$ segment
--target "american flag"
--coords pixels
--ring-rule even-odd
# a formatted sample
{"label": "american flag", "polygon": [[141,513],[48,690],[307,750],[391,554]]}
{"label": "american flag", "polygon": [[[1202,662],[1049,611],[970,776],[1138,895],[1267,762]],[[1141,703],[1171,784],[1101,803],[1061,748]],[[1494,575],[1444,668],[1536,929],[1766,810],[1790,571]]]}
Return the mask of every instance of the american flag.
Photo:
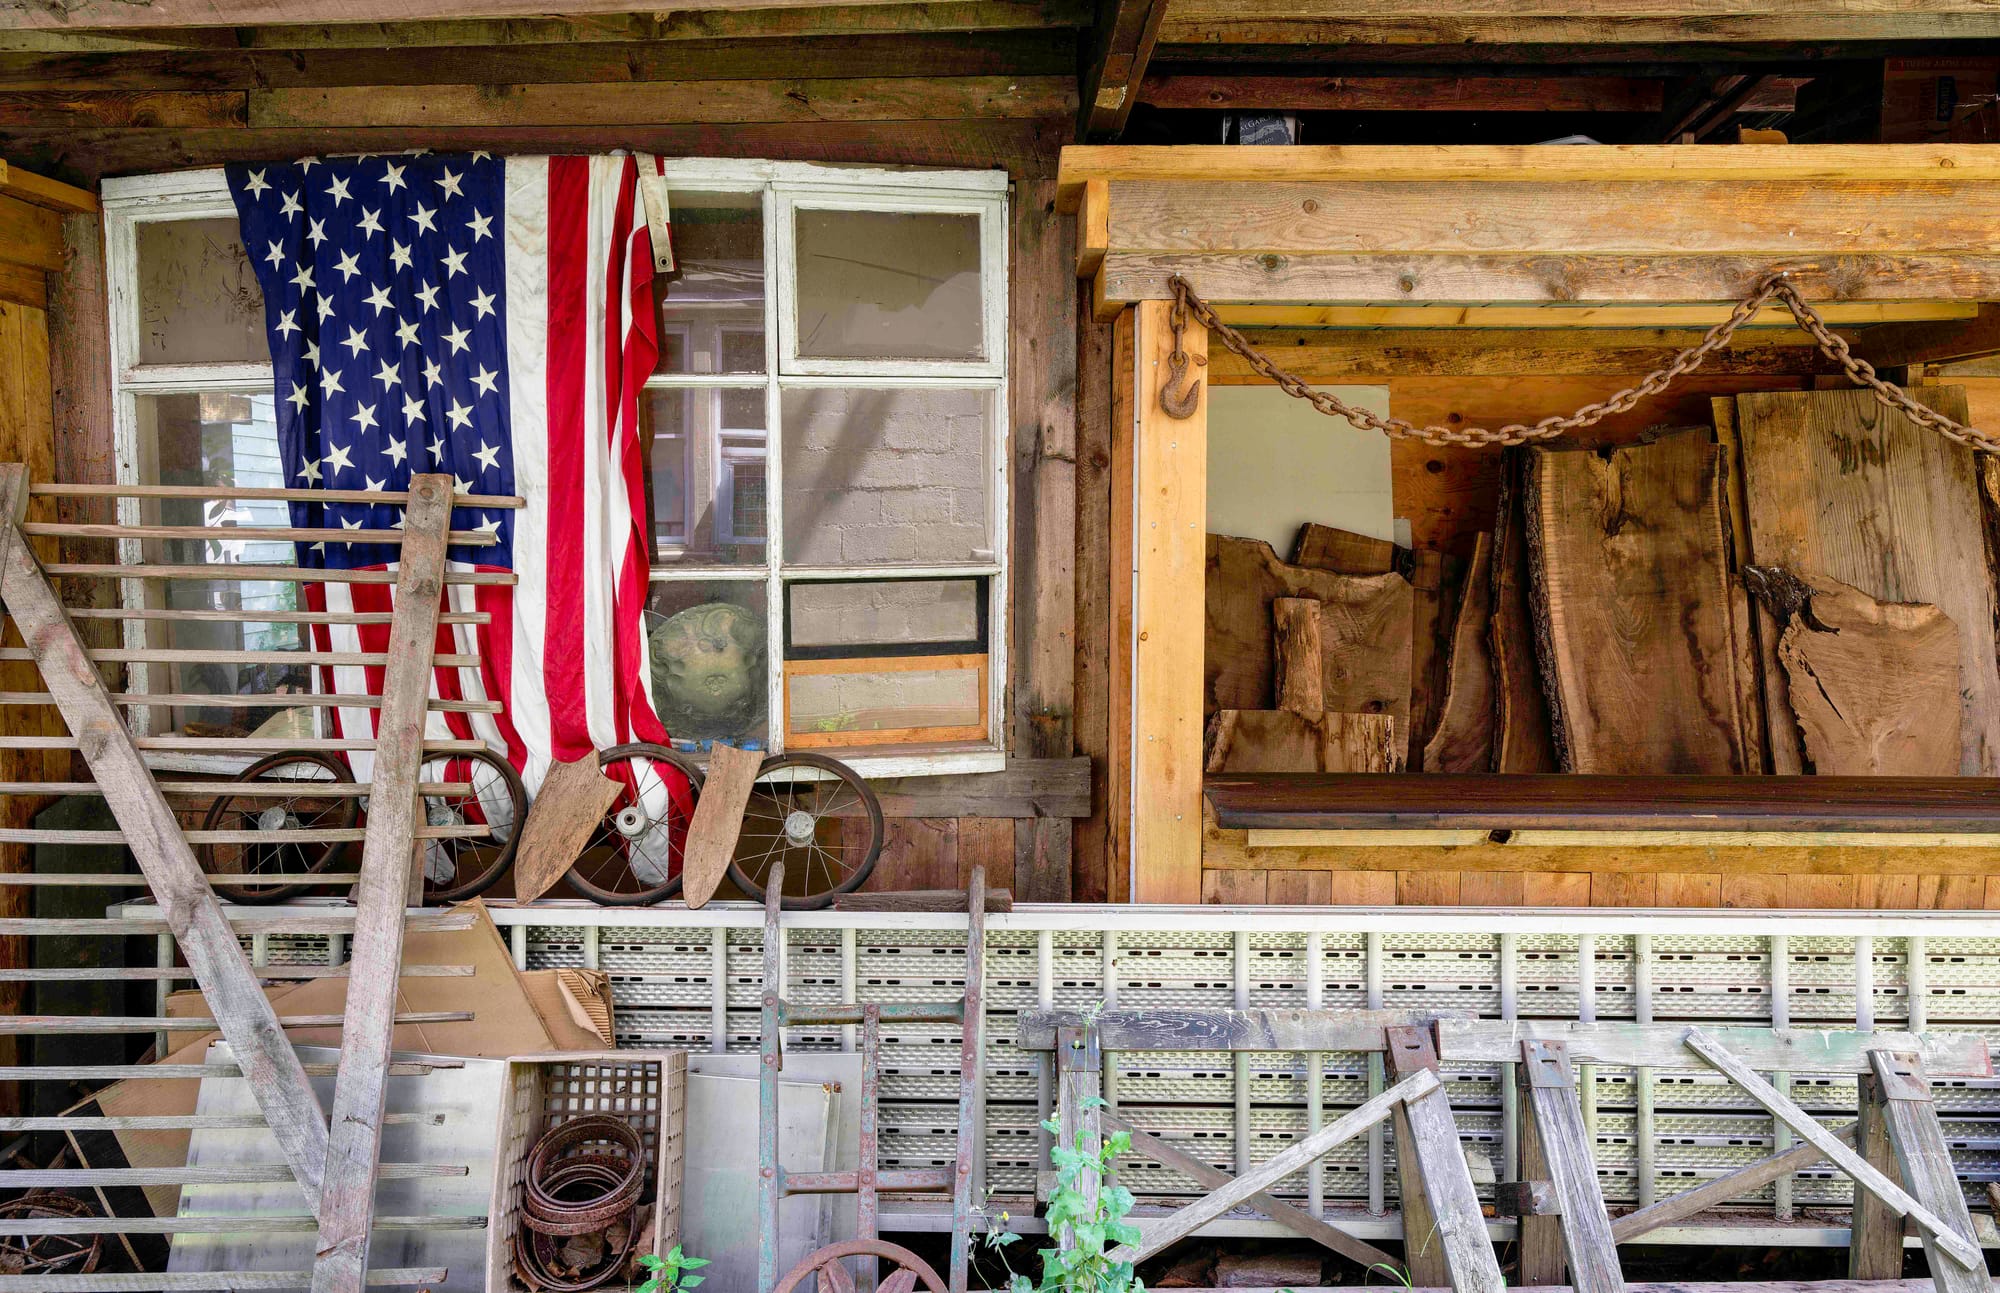
{"label": "american flag", "polygon": [[[449,609],[486,612],[487,626],[441,626],[437,651],[478,653],[478,669],[437,669],[436,696],[502,701],[504,714],[432,714],[433,736],[481,739],[515,765],[532,794],[551,764],[632,740],[666,740],[650,698],[643,623],[648,551],[637,409],[641,385],[655,364],[651,245],[633,157],[520,157],[414,153],[229,166],[228,181],[264,295],[282,461],[291,486],[308,489],[405,490],[413,472],[450,473],[462,493],[523,496],[520,510],[458,509],[452,528],[494,533],[498,546],[452,548],[451,569],[514,572],[514,586],[450,586]],[[398,525],[400,508],[309,501],[291,506],[295,526],[360,528]],[[297,546],[301,566],[394,570],[395,546],[333,543]],[[390,610],[391,585],[307,584],[310,609]],[[386,651],[388,626],[314,626],[320,650]],[[380,669],[323,669],[323,691],[379,695]],[[342,707],[332,711],[340,736],[372,737],[377,710]],[[355,756],[356,777],[368,776],[370,758]]]}

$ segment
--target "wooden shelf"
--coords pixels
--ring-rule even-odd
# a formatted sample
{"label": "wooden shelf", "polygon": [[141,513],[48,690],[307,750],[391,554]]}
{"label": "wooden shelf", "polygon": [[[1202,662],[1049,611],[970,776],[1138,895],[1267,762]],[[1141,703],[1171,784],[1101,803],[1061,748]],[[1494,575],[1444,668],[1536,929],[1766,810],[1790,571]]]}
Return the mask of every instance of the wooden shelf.
{"label": "wooden shelf", "polygon": [[[1225,774],[1206,777],[1203,788],[1221,828],[1289,836],[1289,844],[1351,842],[1299,838],[1305,833],[1407,833],[1411,842],[1469,843],[1493,832],[1573,833],[1597,844],[1607,832],[1683,837],[1770,836],[1773,842],[1798,843],[1801,836],[1856,835],[1856,845],[1891,838],[1897,843],[1988,844],[2000,839],[2000,781],[1978,778],[1940,780],[1920,778],[1381,774]],[[1444,841],[1413,838],[1438,831],[1466,837]]]}

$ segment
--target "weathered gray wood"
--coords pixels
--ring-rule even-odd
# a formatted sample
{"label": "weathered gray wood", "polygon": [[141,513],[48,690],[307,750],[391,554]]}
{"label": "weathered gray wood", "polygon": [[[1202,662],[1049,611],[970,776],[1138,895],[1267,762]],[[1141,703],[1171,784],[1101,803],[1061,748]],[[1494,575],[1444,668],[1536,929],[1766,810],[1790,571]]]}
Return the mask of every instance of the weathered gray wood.
{"label": "weathered gray wood", "polygon": [[1528,1124],[1532,1124],[1545,1170],[1557,1197],[1559,1231],[1576,1293],[1623,1293],[1624,1285],[1607,1211],[1596,1174],[1589,1131],[1585,1128],[1566,1048],[1562,1043],[1532,1039],[1522,1042],[1520,1078]]}
{"label": "weathered gray wood", "polygon": [[[1748,1194],[1825,1160],[1824,1154],[1813,1144],[1799,1144],[1787,1150],[1612,1220],[1612,1235],[1619,1244],[1633,1242],[1646,1234]],[[1831,1133],[1845,1143],[1854,1144],[1856,1128],[1855,1124]]]}
{"label": "weathered gray wood", "polygon": [[[956,776],[910,777],[871,781],[885,817],[943,818],[948,817],[1033,818],[1048,817],[1083,818],[1091,815],[1090,763],[1088,757],[1039,759],[1011,758],[1004,771]],[[861,808],[844,801],[834,815],[859,814]]]}
{"label": "weathered gray wood", "polygon": [[1251,1170],[1236,1177],[1158,1223],[1143,1226],[1144,1239],[1137,1245],[1123,1245],[1109,1254],[1113,1261],[1139,1261],[1194,1233],[1203,1226],[1335,1148],[1388,1118],[1397,1105],[1442,1089],[1436,1074],[1425,1070],[1412,1075]]}
{"label": "weathered gray wood", "polygon": [[[1382,1263],[1392,1268],[1398,1264],[1392,1255],[1263,1192],[1258,1192],[1245,1201],[1279,1225],[1345,1256],[1367,1269]],[[1102,1122],[1109,1129],[1129,1134],[1134,1152],[1160,1163],[1213,1190],[1233,1180],[1230,1174],[1181,1151],[1172,1144],[1143,1131],[1122,1118],[1108,1112],[1103,1114]]]}
{"label": "weathered gray wood", "polygon": [[[54,1235],[224,1233],[282,1233],[316,1229],[316,1218],[304,1214],[283,1216],[57,1217],[0,1219],[0,1235],[21,1236]],[[426,1231],[484,1229],[488,1220],[483,1216],[426,1216],[392,1217],[377,1216],[374,1223],[377,1230],[421,1230]]]}
{"label": "weathered gray wood", "polygon": [[[0,1016],[0,1035],[68,1035],[178,1031],[209,1032],[219,1030],[218,1020],[209,1017],[153,1016],[15,1016]],[[475,1018],[471,1012],[459,1011],[401,1012],[393,1017],[398,1024],[467,1022]],[[325,1028],[342,1026],[343,1016],[332,1014],[278,1016],[278,1025],[287,1028]]]}
{"label": "weathered gray wood", "polygon": [[[192,971],[180,966],[88,966],[22,969],[0,969],[0,982],[63,982],[119,980],[146,981],[175,981],[193,979]],[[255,966],[258,978],[266,980],[301,980],[348,977],[351,969],[348,965],[331,966],[272,965]],[[406,965],[399,969],[400,977],[473,977],[475,967],[468,965]]]}
{"label": "weathered gray wood", "polygon": [[[83,933],[129,935],[135,936],[174,933],[171,920],[142,917],[122,918],[115,917],[62,919],[25,917],[21,918],[0,918],[0,935],[35,936],[71,936]],[[354,925],[354,914],[344,911],[274,917],[243,915],[245,909],[234,908],[223,911],[233,933],[346,934]],[[434,932],[457,931],[473,927],[473,913],[466,910],[444,910],[409,915],[408,928],[413,931]]]}
{"label": "weathered gray wood", "polygon": [[[1404,1275],[1408,1281],[1429,1285],[1447,1285],[1452,1279],[1443,1245],[1435,1241],[1437,1230],[1423,1178],[1423,1166],[1415,1151],[1416,1140],[1406,1106],[1398,1105],[1393,1114],[1400,1207],[1405,1250]],[[1384,1060],[1387,1072],[1399,1079],[1421,1071],[1437,1072],[1437,1057],[1430,1032],[1420,1027],[1402,1027],[1385,1031],[1389,1044]]]}
{"label": "weathered gray wood", "polygon": [[[1429,1230],[1413,1235],[1406,1199],[1405,1246],[1412,1278],[1422,1267],[1416,1255],[1434,1249],[1441,1255],[1448,1282],[1456,1293],[1500,1293],[1506,1286],[1485,1229],[1482,1213],[1450,1105],[1440,1083],[1424,1094],[1404,1102],[1405,1119],[1398,1123],[1399,1173],[1414,1165],[1429,1218]],[[1437,1058],[1420,1029],[1397,1029],[1387,1058],[1393,1072],[1404,1072],[1413,1064],[1432,1065]],[[1427,1066],[1420,1073],[1436,1074]]]}
{"label": "weathered gray wood", "polygon": [[[228,1183],[279,1183],[292,1178],[287,1164],[247,1164],[211,1167],[31,1169],[0,1169],[0,1189],[37,1188],[89,1188],[115,1185],[138,1186]],[[459,1177],[469,1175],[469,1169],[461,1164],[376,1164],[376,1180]]]}
{"label": "weathered gray wood", "polygon": [[[1058,1091],[1057,1115],[1059,1144],[1064,1148],[1093,1154],[1102,1143],[1102,1109],[1101,1105],[1102,1057],[1096,1033],[1085,1027],[1066,1026],[1060,1029],[1054,1043]],[[1075,1189],[1093,1203],[1102,1185],[1100,1174],[1087,1166],[1079,1175]],[[1065,1250],[1074,1247],[1074,1236],[1067,1226],[1056,1236],[1058,1247]]]}
{"label": "weathered gray wood", "polygon": [[[208,1293],[218,1287],[213,1273],[182,1272],[178,1273],[123,1273],[66,1275],[0,1276],[0,1293],[164,1293],[185,1290],[195,1293]],[[226,1277],[230,1293],[248,1293],[252,1290],[277,1290],[307,1288],[309,1272],[276,1271],[272,1272],[235,1272]],[[446,1268],[393,1268],[367,1272],[366,1283],[369,1287],[420,1287],[442,1281],[447,1276]]]}
{"label": "weathered gray wood", "polygon": [[[171,1130],[262,1130],[266,1127],[260,1115],[251,1114],[218,1114],[214,1115],[143,1115],[109,1116],[80,1115],[0,1118],[0,1132],[50,1131],[57,1132]],[[385,1125],[443,1125],[444,1114],[392,1113],[385,1115]],[[0,1218],[0,1234],[28,1232],[9,1230],[9,1219]]]}
{"label": "weathered gray wood", "polygon": [[[1518,1118],[1519,1182],[1496,1185],[1496,1212],[1520,1217],[1517,1245],[1518,1279],[1527,1285],[1560,1284],[1565,1276],[1564,1241],[1559,1214],[1562,1205],[1550,1175],[1548,1160],[1529,1091],[1530,1068],[1515,1065],[1515,1078],[1526,1114]],[[1523,1042],[1524,1049],[1537,1043]]]}
{"label": "weathered gray wood", "polygon": [[591,750],[577,760],[556,763],[545,776],[524,824],[511,871],[515,898],[520,902],[530,902],[543,896],[576,862],[623,788],[601,773],[598,751]]}
{"label": "weathered gray wood", "polygon": [[172,933],[253,1088],[280,1151],[293,1169],[308,1203],[317,1208],[328,1137],[326,1117],[193,853],[181,835],[179,824],[138,752],[86,650],[18,528],[27,500],[26,471],[20,464],[0,464],[0,593],[113,813],[161,909],[164,931]]}
{"label": "weathered gray wood", "polygon": [[355,1293],[364,1286],[385,1095],[384,1078],[391,1046],[406,897],[421,878],[414,831],[420,812],[418,795],[427,697],[444,584],[452,483],[449,475],[427,474],[412,476],[395,598],[396,612],[382,684],[370,805],[369,837],[363,852],[350,957],[354,970],[347,995],[339,1076],[336,1080],[312,1286],[314,1293]]}
{"label": "weathered gray wood", "polygon": [[[1231,1010],[1111,1009],[1092,1018],[1102,1050],[1115,1052],[1157,1050],[1335,1051],[1383,1052],[1385,1028],[1422,1025],[1441,1017],[1439,1011],[1375,1010],[1294,1010],[1272,1009]],[[1085,1022],[1081,1012],[1035,1009],[1019,1013],[1017,1047],[1043,1051],[1054,1045],[1056,1029]]]}
{"label": "weathered gray wood", "polygon": [[1732,1080],[1803,1139],[1818,1146],[1828,1159],[1855,1180],[1856,1185],[1876,1195],[1892,1210],[1915,1221],[1922,1230],[1928,1232],[1935,1247],[1969,1270],[1984,1270],[1984,1262],[1978,1247],[1959,1236],[1949,1224],[1835,1137],[1795,1103],[1769,1085],[1739,1057],[1724,1049],[1698,1028],[1686,1030],[1686,1046]]}
{"label": "weathered gray wood", "polygon": [[[1978,1251],[1975,1228],[1932,1099],[1929,1083],[1919,1058],[1915,1054],[1881,1051],[1872,1054],[1888,1136],[1903,1182],[1914,1196],[1950,1224],[1955,1236]],[[1983,1261],[1968,1269],[1940,1254],[1935,1235],[1924,1234],[1921,1239],[1938,1293],[1991,1293],[1992,1282]]]}
{"label": "weathered gray wood", "polygon": [[[1904,1262],[1904,1218],[1870,1192],[1856,1189],[1851,1217],[1848,1274],[1853,1279],[1888,1279],[1901,1275]],[[1858,1115],[1855,1146],[1863,1159],[1883,1174],[1893,1176],[1897,1170],[1893,1150],[1889,1143],[1881,1087],[1873,1072],[1858,1077]]]}
{"label": "weathered gray wood", "polygon": [[[232,1063],[178,1064],[0,1066],[0,1081],[112,1082],[134,1080],[179,1080],[234,1079],[242,1076],[242,1070]],[[437,1070],[461,1068],[461,1061],[432,1060],[427,1062],[397,1062],[389,1065],[388,1076],[425,1076]],[[302,1066],[308,1077],[334,1076],[338,1065],[331,1063],[309,1063]]]}
{"label": "weathered gray wood", "polygon": [[[1986,1077],[1993,1075],[1986,1040],[1970,1034],[1878,1032],[1723,1026],[1703,1029],[1705,1036],[1760,1071],[1860,1073],[1870,1071],[1869,1052],[1876,1050],[1912,1050],[1921,1055],[1928,1071],[1937,1076]],[[1503,1063],[1518,1059],[1520,1042],[1530,1039],[1563,1041],[1573,1062],[1697,1069],[1684,1045],[1685,1026],[1670,1024],[1592,1023],[1556,1020],[1483,1021],[1442,1016],[1435,1024],[1439,1058],[1449,1062]]]}
{"label": "weathered gray wood", "polygon": [[[883,912],[966,912],[968,901],[966,891],[954,889],[910,890],[898,892],[862,892],[836,895],[832,909],[839,911]],[[986,913],[1010,913],[1015,901],[1010,890],[1003,889],[986,889],[983,906]]]}

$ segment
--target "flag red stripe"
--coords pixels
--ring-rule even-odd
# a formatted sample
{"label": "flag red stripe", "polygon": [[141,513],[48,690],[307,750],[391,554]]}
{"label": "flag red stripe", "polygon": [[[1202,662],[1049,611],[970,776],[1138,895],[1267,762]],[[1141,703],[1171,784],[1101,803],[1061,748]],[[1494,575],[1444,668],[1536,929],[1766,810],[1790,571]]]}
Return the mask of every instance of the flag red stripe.
{"label": "flag red stripe", "polygon": [[582,453],[586,415],[586,305],[589,226],[589,159],[580,157],[549,158],[548,211],[547,449],[548,495],[546,532],[550,540],[545,554],[517,554],[524,560],[544,559],[546,571],[544,678],[550,715],[552,755],[559,761],[575,760],[590,751],[583,645],[585,485]]}

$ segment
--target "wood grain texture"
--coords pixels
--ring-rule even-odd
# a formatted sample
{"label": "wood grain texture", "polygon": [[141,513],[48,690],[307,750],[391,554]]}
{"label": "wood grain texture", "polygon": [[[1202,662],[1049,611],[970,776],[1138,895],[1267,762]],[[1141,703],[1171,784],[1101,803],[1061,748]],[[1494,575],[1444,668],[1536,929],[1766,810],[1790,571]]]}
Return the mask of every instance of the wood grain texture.
{"label": "wood grain texture", "polygon": [[1295,773],[1324,772],[1398,772],[1404,768],[1403,742],[1393,717],[1382,714],[1351,714],[1329,711],[1303,713],[1289,710],[1256,711],[1222,710],[1211,716],[1205,734],[1205,771],[1211,773],[1262,772]]}
{"label": "wood grain texture", "polygon": [[1786,692],[1803,737],[1806,765],[1812,772],[1836,775],[1953,776],[1961,760],[1960,634],[1956,625],[1934,605],[1879,601],[1848,585],[1826,578],[1803,580],[1779,569],[1756,567],[1770,576],[1753,588],[1785,590],[1771,595],[1773,617],[1784,624],[1775,655],[1786,676]]}
{"label": "wood grain texture", "polygon": [[[1737,431],[1741,442],[1749,526],[1748,561],[1782,566],[1806,577],[1831,577],[1881,601],[1933,604],[1960,628],[1961,774],[1991,775],[2000,770],[2000,665],[1996,665],[1994,570],[1983,521],[1974,454],[1880,406],[1863,390],[1839,390],[1738,396]],[[1962,420],[1967,415],[1963,393],[1948,387],[1919,387],[1912,393],[1925,403]],[[1773,765],[1783,771],[1782,741],[1773,741]],[[1767,712],[1773,707],[1767,672]]]}
{"label": "wood grain texture", "polygon": [[1497,701],[1493,663],[1489,647],[1493,600],[1492,542],[1489,536],[1481,533],[1466,575],[1446,666],[1448,681],[1436,729],[1423,752],[1422,769],[1427,772],[1485,772],[1492,766]]}
{"label": "wood grain texture", "polygon": [[1693,428],[1603,454],[1577,449],[1534,450],[1523,479],[1538,652],[1550,706],[1552,732],[1563,770],[1581,773],[1745,774],[1761,769],[1760,721],[1745,703],[1748,607],[1731,576],[1721,457],[1707,432]]}
{"label": "wood grain texture", "polygon": [[684,898],[690,909],[700,909],[713,897],[736,849],[751,791],[765,758],[764,753],[718,744],[712,747],[707,773],[688,830],[683,862]]}
{"label": "wood grain texture", "polygon": [[532,901],[546,893],[569,869],[620,793],[620,785],[601,773],[595,749],[579,760],[558,763],[549,771],[537,793],[523,830],[512,869],[514,895],[517,901]]}
{"label": "wood grain texture", "polygon": [[1538,78],[1458,76],[1452,77],[1396,76],[1222,76],[1193,73],[1149,73],[1138,90],[1139,100],[1159,108],[1276,112],[1309,111],[1520,111],[1657,112],[1664,93],[1660,81],[1640,77],[1594,76]]}
{"label": "wood grain texture", "polygon": [[1278,709],[1304,714],[1322,711],[1326,708],[1322,667],[1323,647],[1319,603],[1311,598],[1281,598],[1272,602],[1274,645],[1274,686]]}
{"label": "wood grain texture", "polygon": [[1219,709],[1270,709],[1276,707],[1272,603],[1279,598],[1309,598],[1321,602],[1322,695],[1327,709],[1351,713],[1386,713],[1408,721],[1411,593],[1409,582],[1394,573],[1363,578],[1285,564],[1264,541],[1209,534],[1207,539],[1204,666],[1207,714]]}
{"label": "wood grain texture", "polygon": [[[1189,612],[1188,599],[1200,585],[1206,528],[1207,394],[1203,385],[1190,418],[1170,419],[1158,402],[1173,342],[1167,302],[1148,302],[1136,308],[1135,340],[1134,567],[1139,573],[1133,601],[1136,644],[1134,654],[1132,855],[1137,861],[1134,897],[1140,901],[1196,902],[1201,886],[1200,821],[1204,656],[1203,628]],[[1266,599],[1256,606],[1263,647],[1261,686],[1268,690],[1270,674],[1270,608]],[[1190,327],[1182,338],[1190,356],[1206,357],[1207,329]]]}
{"label": "wood grain texture", "polygon": [[[1316,523],[1303,524],[1295,541],[1291,564],[1349,575],[1365,576],[1386,574],[1396,569],[1398,550],[1395,543]],[[1224,351],[1212,361],[1210,380],[1215,380],[1218,370],[1226,363],[1242,363],[1232,351]],[[1287,349],[1286,362],[1289,368],[1295,356]]]}
{"label": "wood grain texture", "polygon": [[1080,902],[1105,902],[1110,898],[1107,820],[1110,772],[1112,557],[1111,518],[1112,327],[1097,322],[1088,308],[1074,309],[1077,333],[1075,587],[1073,694],[1073,735],[1077,753],[1088,758],[1090,813],[1075,823],[1073,835],[1072,897]]}
{"label": "wood grain texture", "polygon": [[[1916,1054],[1879,1051],[1871,1054],[1889,1140],[1900,1177],[1915,1198],[1948,1223],[1955,1238],[1978,1249],[1978,1239],[1964,1191],[1957,1178],[1953,1157],[1940,1123],[1923,1062]],[[1991,1293],[1993,1283],[1983,1262],[1969,1267],[1942,1250],[1938,1236],[1927,1231],[1921,1234],[1925,1255],[1939,1293]]]}
{"label": "wood grain texture", "polygon": [[1542,677],[1536,658],[1530,593],[1532,586],[1523,479],[1528,463],[1526,450],[1509,451],[1501,465],[1498,512],[1492,543],[1489,649],[1494,682],[1490,770],[1500,773],[1544,773],[1556,770],[1557,762]]}
{"label": "wood grain texture", "polygon": [[380,688],[367,841],[363,848],[350,955],[354,968],[345,1005],[340,1066],[334,1089],[312,1286],[315,1293],[359,1293],[367,1270],[397,983],[394,969],[402,960],[406,900],[421,893],[420,854],[412,835],[420,814],[417,790],[425,747],[426,700],[433,675],[433,657],[446,580],[446,545],[451,513],[452,479],[447,475],[413,474],[396,582],[396,613]]}

